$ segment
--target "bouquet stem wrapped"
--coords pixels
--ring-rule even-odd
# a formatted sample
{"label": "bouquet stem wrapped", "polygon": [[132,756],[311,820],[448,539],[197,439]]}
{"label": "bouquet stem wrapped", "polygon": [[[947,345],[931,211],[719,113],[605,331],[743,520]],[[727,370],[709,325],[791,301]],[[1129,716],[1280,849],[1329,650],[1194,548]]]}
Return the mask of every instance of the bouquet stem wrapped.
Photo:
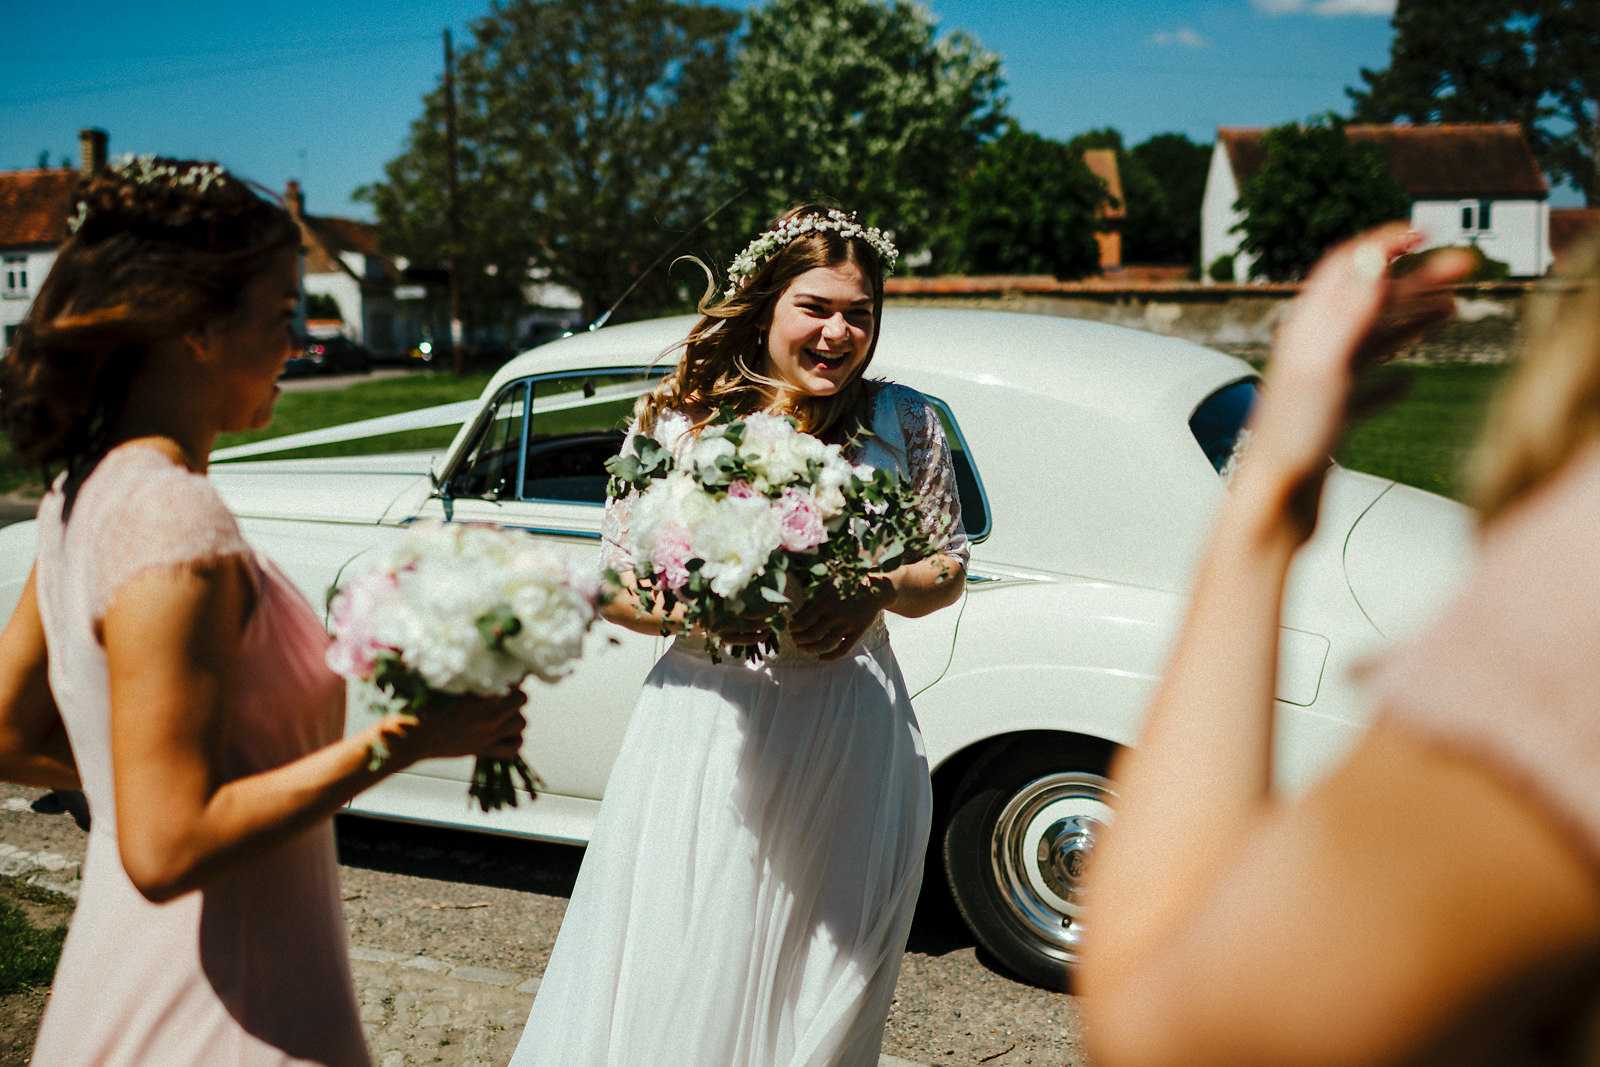
{"label": "bouquet stem wrapped", "polygon": [[[545,551],[526,532],[489,526],[419,523],[373,567],[340,584],[332,593],[330,605],[335,639],[327,655],[331,668],[368,692],[370,709],[381,714],[450,715],[456,696],[504,696],[531,675],[552,683],[570,671],[598,607],[598,581],[578,575],[566,561]],[[469,795],[486,811],[518,804],[516,782],[534,796],[540,781],[520,755],[510,760],[478,758]],[[381,767],[389,753],[375,750],[372,769]]]}

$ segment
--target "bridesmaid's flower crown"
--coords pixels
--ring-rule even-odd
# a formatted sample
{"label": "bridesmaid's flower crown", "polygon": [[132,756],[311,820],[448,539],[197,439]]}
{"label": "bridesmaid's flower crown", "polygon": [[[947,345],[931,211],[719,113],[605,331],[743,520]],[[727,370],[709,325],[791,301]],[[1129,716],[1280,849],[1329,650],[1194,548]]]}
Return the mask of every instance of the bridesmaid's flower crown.
{"label": "bridesmaid's flower crown", "polygon": [[732,261],[729,268],[729,285],[725,295],[731,297],[751,279],[766,260],[795,240],[809,233],[832,231],[847,239],[858,238],[866,241],[876,252],[886,274],[892,272],[899,254],[892,240],[893,232],[859,224],[854,213],[847,214],[837,209],[830,209],[824,214],[805,214],[786,219],[755,237]]}
{"label": "bridesmaid's flower crown", "polygon": [[[217,163],[180,165],[152,154],[125,154],[113,160],[107,168],[120,182],[149,188],[162,187],[189,189],[202,196],[213,186],[220,186],[230,180],[224,169]],[[69,232],[76,233],[87,218],[90,208],[88,200],[81,198],[76,201],[74,213],[68,221]]]}

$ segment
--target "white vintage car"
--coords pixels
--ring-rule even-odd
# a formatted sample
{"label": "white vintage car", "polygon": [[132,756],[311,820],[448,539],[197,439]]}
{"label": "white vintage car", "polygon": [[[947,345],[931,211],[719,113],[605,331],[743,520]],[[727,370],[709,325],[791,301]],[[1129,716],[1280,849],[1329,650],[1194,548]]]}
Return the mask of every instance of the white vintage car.
{"label": "white vintage car", "polygon": [[[890,618],[891,636],[924,731],[938,801],[929,878],[945,877],[972,932],[1003,964],[1033,982],[1059,987],[1077,956],[1089,895],[1083,867],[1114,791],[1105,773],[1114,748],[1135,740],[1144,704],[1180,617],[1186,587],[1258,379],[1248,363],[1182,341],[1064,318],[996,312],[888,307],[871,373],[916,387],[938,403],[954,450],[966,526],[974,542],[967,592],[956,606],[921,619]],[[526,528],[583,559],[597,560],[607,457],[616,452],[634,398],[666,370],[659,354],[688,331],[689,317],[606,328],[540,347],[510,361],[477,400],[218,452],[210,474],[245,528],[319,606],[338,576],[418,517],[487,521]],[[1295,566],[1281,633],[1279,783],[1303,787],[1350,744],[1367,714],[1347,675],[1353,662],[1418,622],[1452,582],[1469,544],[1469,514],[1457,504],[1383,479],[1338,469],[1329,477],[1319,532]],[[429,761],[359,796],[352,812],[576,843],[586,842],[639,685],[665,641],[602,626],[615,641],[598,640],[571,678],[533,693],[525,752],[549,787],[536,801],[485,816],[467,804],[470,760]],[[273,450],[460,422],[447,452],[260,461]],[[0,610],[15,600],[32,554],[32,523],[0,530]]]}

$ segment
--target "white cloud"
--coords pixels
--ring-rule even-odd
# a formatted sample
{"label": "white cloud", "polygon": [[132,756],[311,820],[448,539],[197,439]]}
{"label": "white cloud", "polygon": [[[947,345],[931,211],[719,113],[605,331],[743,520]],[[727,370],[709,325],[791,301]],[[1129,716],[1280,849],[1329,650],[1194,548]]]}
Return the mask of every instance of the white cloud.
{"label": "white cloud", "polygon": [[1390,17],[1395,13],[1396,5],[1395,0],[1319,0],[1311,6],[1313,13],[1325,16],[1357,16]]}
{"label": "white cloud", "polygon": [[1175,46],[1195,49],[1209,47],[1210,42],[1196,31],[1191,28],[1185,27],[1172,31],[1163,31],[1155,33],[1148,39],[1148,43],[1163,47],[1170,47]]}
{"label": "white cloud", "polygon": [[1309,14],[1329,17],[1348,16],[1375,17],[1388,17],[1393,15],[1395,10],[1395,0],[1251,0],[1252,5],[1258,12],[1271,16],[1290,14]]}

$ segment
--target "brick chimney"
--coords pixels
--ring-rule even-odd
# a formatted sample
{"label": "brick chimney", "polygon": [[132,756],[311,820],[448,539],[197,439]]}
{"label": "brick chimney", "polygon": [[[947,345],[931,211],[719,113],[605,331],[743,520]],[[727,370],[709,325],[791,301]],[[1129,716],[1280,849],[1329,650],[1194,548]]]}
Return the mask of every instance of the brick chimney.
{"label": "brick chimney", "polygon": [[305,197],[298,181],[290,178],[287,183],[284,196],[284,202],[287,209],[297,223],[302,222],[304,214],[304,207]]}
{"label": "brick chimney", "polygon": [[106,130],[90,127],[80,129],[79,134],[80,153],[79,174],[88,175],[106,164],[108,136]]}

